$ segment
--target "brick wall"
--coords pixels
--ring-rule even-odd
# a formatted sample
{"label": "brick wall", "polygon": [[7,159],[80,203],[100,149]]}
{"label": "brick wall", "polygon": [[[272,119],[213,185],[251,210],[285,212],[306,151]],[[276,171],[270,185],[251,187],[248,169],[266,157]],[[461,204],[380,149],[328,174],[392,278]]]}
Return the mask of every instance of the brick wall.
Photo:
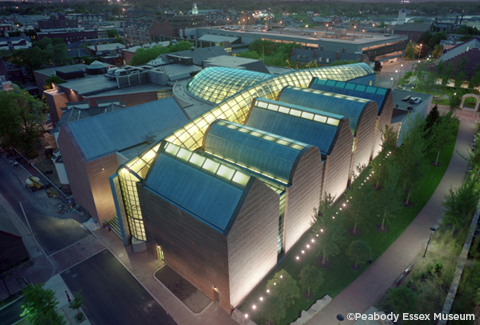
{"label": "brick wall", "polygon": [[325,162],[324,183],[322,195],[329,193],[337,199],[342,195],[346,188],[349,180],[349,171],[351,163],[353,138],[349,125],[348,119],[346,119],[339,126],[341,129],[331,154],[327,157],[327,161]]}
{"label": "brick wall", "polygon": [[111,189],[108,177],[116,172],[118,166],[116,153],[112,153],[112,154],[90,161],[85,164],[86,171],[88,176],[95,207],[92,211],[89,210],[90,214],[101,224],[106,220],[110,219],[116,213]]}
{"label": "brick wall", "polygon": [[154,252],[157,245],[161,245],[163,251],[166,264],[213,300],[214,296],[213,288],[216,286],[220,296],[220,306],[231,314],[228,272],[227,239],[224,235],[147,189],[139,183],[138,192],[144,220],[148,246],[150,251]]}
{"label": "brick wall", "polygon": [[316,147],[312,147],[305,152],[297,166],[293,180],[293,185],[287,189],[287,197],[286,210],[284,224],[284,229],[285,237],[284,242],[285,252],[288,252],[301,237],[310,227],[314,208],[317,208],[320,200],[320,195],[322,180],[322,167],[320,150]]}
{"label": "brick wall", "polygon": [[61,92],[50,92],[46,91],[44,93],[47,104],[49,108],[49,113],[54,124],[58,122],[59,121],[61,117],[63,112],[61,109],[62,107],[66,107],[66,103],[68,103],[69,102],[65,93]]}
{"label": "brick wall", "polygon": [[237,307],[242,301],[268,273],[277,264],[277,239],[278,233],[279,199],[278,195],[256,178],[228,235],[228,261],[230,281],[230,302],[233,308]]}
{"label": "brick wall", "polygon": [[95,106],[97,100],[120,99],[121,102],[125,102],[127,107],[129,107],[146,103],[153,101],[158,100],[157,91],[148,91],[150,92],[132,93],[128,94],[106,95],[102,96],[101,94],[94,96],[86,96],[79,100],[89,100],[91,106]]}
{"label": "brick wall", "polygon": [[86,160],[67,124],[62,126],[62,127],[57,141],[61,152],[65,167],[66,172],[70,183],[70,187],[75,200],[85,208],[92,216],[96,215],[95,203],[92,194],[90,182],[85,164]]}
{"label": "brick wall", "polygon": [[160,23],[161,22],[154,21],[151,26],[148,32],[151,40],[152,39],[154,35],[161,35],[173,37],[176,37],[176,33],[175,29],[169,22],[165,21]]}

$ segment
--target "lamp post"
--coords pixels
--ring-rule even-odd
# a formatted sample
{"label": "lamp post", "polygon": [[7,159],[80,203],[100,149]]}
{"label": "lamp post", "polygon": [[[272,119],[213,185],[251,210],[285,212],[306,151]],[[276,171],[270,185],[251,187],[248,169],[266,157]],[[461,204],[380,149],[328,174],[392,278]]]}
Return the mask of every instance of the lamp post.
{"label": "lamp post", "polygon": [[430,229],[431,231],[429,239],[427,243],[427,245],[425,251],[423,255],[423,259],[424,258],[426,257],[426,253],[428,249],[430,241],[431,241],[433,235],[436,230],[435,228],[431,227]]}
{"label": "lamp post", "polygon": [[342,314],[338,314],[336,317],[339,322],[338,324],[340,325],[340,323],[344,320],[344,316]]}

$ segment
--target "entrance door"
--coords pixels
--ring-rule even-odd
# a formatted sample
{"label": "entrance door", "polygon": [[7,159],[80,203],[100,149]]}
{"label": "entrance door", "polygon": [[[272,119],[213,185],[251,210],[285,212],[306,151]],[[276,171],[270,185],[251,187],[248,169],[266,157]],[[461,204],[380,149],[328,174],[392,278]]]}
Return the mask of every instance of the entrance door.
{"label": "entrance door", "polygon": [[218,304],[219,302],[219,295],[218,291],[214,290],[215,296],[215,300]]}
{"label": "entrance door", "polygon": [[164,254],[161,248],[161,246],[157,245],[157,258],[163,261],[164,261]]}

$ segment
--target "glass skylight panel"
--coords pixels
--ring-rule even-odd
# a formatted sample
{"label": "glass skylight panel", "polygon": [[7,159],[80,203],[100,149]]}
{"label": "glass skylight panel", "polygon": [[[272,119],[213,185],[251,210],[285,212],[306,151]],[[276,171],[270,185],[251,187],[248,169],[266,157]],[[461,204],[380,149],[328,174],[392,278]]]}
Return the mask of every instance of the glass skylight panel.
{"label": "glass skylight panel", "polygon": [[218,168],[217,175],[218,175],[225,178],[229,180],[232,179],[233,176],[235,172],[235,170],[226,166],[222,165]]}
{"label": "glass skylight panel", "polygon": [[232,179],[232,181],[241,185],[246,186],[250,177],[250,176],[247,175],[239,171],[236,171]]}
{"label": "glass skylight panel", "polygon": [[289,114],[290,113],[290,109],[283,106],[280,106],[278,111],[285,114]]}
{"label": "glass skylight panel", "polygon": [[190,161],[191,163],[200,167],[202,166],[206,159],[206,158],[196,153],[193,153],[190,159]]}
{"label": "glass skylight panel", "polygon": [[256,102],[256,106],[263,108],[267,108],[268,104],[264,102],[260,101],[257,100]]}
{"label": "glass skylight panel", "polygon": [[314,116],[314,120],[321,123],[326,123],[327,119],[327,117],[315,114],[317,115]]}
{"label": "glass skylight panel", "polygon": [[306,112],[302,112],[302,113],[301,117],[306,119],[311,120],[313,119],[314,115],[313,113]]}
{"label": "glass skylight panel", "polygon": [[338,126],[339,122],[339,120],[338,119],[330,118],[332,117],[328,118],[327,123],[327,124],[335,126]]}

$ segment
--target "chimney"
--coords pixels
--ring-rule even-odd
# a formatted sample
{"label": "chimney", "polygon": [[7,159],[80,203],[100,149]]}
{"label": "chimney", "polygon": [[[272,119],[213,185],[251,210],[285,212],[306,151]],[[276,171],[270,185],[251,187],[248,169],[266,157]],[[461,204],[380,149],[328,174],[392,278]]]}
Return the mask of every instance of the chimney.
{"label": "chimney", "polygon": [[336,53],[335,60],[339,60],[339,52],[337,51]]}
{"label": "chimney", "polygon": [[343,48],[342,51],[344,54],[346,52],[346,48]]}

